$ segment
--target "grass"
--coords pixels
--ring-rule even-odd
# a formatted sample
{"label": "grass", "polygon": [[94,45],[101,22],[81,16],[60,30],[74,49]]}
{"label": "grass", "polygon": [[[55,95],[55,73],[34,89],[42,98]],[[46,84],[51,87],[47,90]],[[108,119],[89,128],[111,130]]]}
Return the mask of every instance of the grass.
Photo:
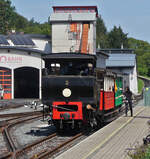
{"label": "grass", "polygon": [[149,79],[150,79],[150,77],[148,76],[143,76],[145,77]]}
{"label": "grass", "polygon": [[142,146],[138,148],[135,148],[137,149],[133,152],[129,151],[131,152],[128,152],[128,154],[132,159],[150,159],[150,146]]}
{"label": "grass", "polygon": [[144,84],[143,80],[139,79],[138,80],[138,93],[141,93],[144,86]]}

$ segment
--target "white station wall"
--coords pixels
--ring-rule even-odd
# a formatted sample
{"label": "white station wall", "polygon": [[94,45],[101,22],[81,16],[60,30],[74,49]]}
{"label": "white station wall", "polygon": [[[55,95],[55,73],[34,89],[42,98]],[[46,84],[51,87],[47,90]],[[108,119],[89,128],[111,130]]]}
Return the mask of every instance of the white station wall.
{"label": "white station wall", "polygon": [[[12,75],[12,98],[14,98],[14,69],[24,67],[31,67],[35,68],[39,70],[39,91],[40,89],[39,96],[41,100],[41,84],[42,72],[42,68],[46,67],[44,62],[41,58],[41,55],[37,53],[28,53],[24,51],[16,50],[6,49],[1,49],[0,52],[0,67],[3,67],[11,69]],[[9,52],[7,51],[9,50]]]}
{"label": "white station wall", "polygon": [[[70,23],[66,22],[56,23],[53,22],[52,27],[52,53],[67,52],[74,52],[79,49],[82,42],[82,31],[83,23],[77,23],[80,24],[80,38],[78,40],[73,38],[70,38],[69,29],[70,31]],[[96,38],[95,34],[96,30],[96,27],[94,22],[90,22],[90,25],[88,35],[88,43],[87,50],[89,45],[89,53],[91,54],[95,54],[96,50]]]}
{"label": "white station wall", "polygon": [[44,67],[44,63],[41,59],[40,55],[39,55],[35,53],[28,54],[28,53],[20,51],[10,51],[9,54],[7,50],[1,50],[0,53],[0,67],[4,67],[8,68],[13,69],[21,67],[33,67],[39,69],[43,68]]}

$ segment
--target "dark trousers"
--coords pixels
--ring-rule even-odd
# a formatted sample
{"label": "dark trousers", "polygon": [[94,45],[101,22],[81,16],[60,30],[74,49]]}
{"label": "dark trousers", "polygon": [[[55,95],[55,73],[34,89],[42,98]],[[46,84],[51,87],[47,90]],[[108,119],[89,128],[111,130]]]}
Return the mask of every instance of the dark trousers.
{"label": "dark trousers", "polygon": [[132,104],[132,100],[128,100],[125,104],[125,112],[127,117],[128,107],[129,106],[131,114],[132,117],[133,115]]}

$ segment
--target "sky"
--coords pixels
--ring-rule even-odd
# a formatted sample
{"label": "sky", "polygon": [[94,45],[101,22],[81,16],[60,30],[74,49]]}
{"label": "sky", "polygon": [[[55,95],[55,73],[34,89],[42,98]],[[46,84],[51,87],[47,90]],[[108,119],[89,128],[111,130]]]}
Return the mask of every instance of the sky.
{"label": "sky", "polygon": [[84,6],[91,5],[96,5],[98,8],[99,15],[101,15],[108,30],[109,32],[113,27],[115,24],[118,28],[119,24],[125,33],[128,33],[128,37],[132,37],[141,40],[148,41],[150,44],[150,0],[11,0],[13,5],[15,6],[17,12],[30,20],[32,17],[36,21],[42,23],[48,21],[48,18],[52,12],[52,6],[61,6],[74,5],[79,6],[86,5]]}

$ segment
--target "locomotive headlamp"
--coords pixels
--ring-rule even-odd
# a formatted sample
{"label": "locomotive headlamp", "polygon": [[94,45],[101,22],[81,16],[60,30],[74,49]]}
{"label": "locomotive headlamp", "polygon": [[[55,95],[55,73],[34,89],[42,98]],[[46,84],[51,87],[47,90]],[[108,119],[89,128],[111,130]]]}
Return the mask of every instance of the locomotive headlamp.
{"label": "locomotive headlamp", "polygon": [[65,88],[62,92],[63,96],[66,97],[70,97],[71,95],[71,90],[69,88]]}
{"label": "locomotive headlamp", "polygon": [[94,66],[92,65],[94,64],[88,63],[88,67],[90,67],[90,68]]}

